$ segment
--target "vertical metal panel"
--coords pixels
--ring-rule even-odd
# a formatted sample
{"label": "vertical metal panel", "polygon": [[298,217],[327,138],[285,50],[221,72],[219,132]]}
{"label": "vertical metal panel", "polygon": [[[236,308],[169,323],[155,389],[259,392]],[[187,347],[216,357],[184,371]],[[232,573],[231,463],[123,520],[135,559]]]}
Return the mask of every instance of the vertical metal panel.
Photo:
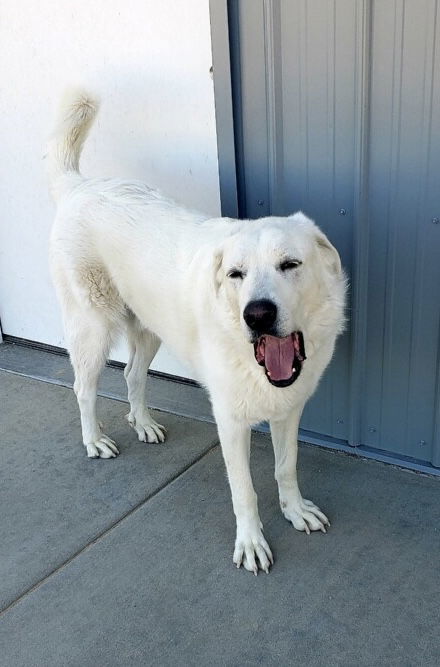
{"label": "vertical metal panel", "polygon": [[[360,28],[356,4],[347,0],[339,0],[323,3],[311,3],[304,0],[293,2],[282,0],[281,5],[282,83],[283,95],[284,190],[283,213],[301,209],[311,216],[327,234],[340,251],[345,268],[350,274],[352,257],[356,132],[357,125],[356,54]],[[350,338],[348,332],[338,343],[336,353],[330,369],[325,375],[317,393],[306,408],[302,422],[303,428],[341,439],[348,439],[349,369]]]}
{"label": "vertical metal panel", "polygon": [[243,178],[241,185],[243,200],[241,213],[243,217],[260,217],[269,213],[269,185],[266,98],[266,69],[264,41],[264,14],[262,2],[253,0],[240,0],[237,5],[238,48],[239,52],[238,59],[240,67],[238,86],[241,105],[241,128],[242,154],[240,158],[242,165],[241,171]]}
{"label": "vertical metal panel", "polygon": [[355,70],[356,74],[356,116],[357,122],[355,150],[355,171],[353,247],[353,264],[351,282],[351,306],[350,313],[352,325],[351,365],[350,386],[350,403],[349,407],[350,421],[348,440],[351,446],[358,446],[361,442],[362,403],[359,399],[364,390],[365,365],[364,361],[368,347],[367,328],[367,304],[366,295],[368,291],[368,258],[369,236],[368,201],[370,138],[371,73],[370,73],[372,30],[372,0],[356,3],[358,34]]}
{"label": "vertical metal panel", "polygon": [[213,71],[217,139],[221,209],[223,216],[238,217],[237,183],[232,100],[230,53],[229,47],[230,39],[229,32],[227,0],[210,0],[210,16]]}
{"label": "vertical metal panel", "polygon": [[438,103],[438,55],[439,43],[437,3],[431,0],[416,2],[395,1],[374,3],[371,75],[371,128],[369,196],[370,237],[369,242],[368,319],[367,336],[370,349],[365,359],[365,396],[362,429],[362,444],[434,462],[434,411],[438,363],[440,260],[440,229],[430,221],[440,209],[439,158],[440,107]]}
{"label": "vertical metal panel", "polygon": [[[245,194],[245,217],[256,217],[269,214],[287,214],[300,209],[316,220],[339,249],[345,265],[350,271],[353,227],[357,82],[355,69],[358,25],[357,6],[350,0],[336,0],[323,3],[311,3],[306,0],[266,0],[259,2],[245,0],[238,3],[241,118],[243,130],[243,161],[244,180],[241,184]],[[316,395],[307,407],[302,422],[302,428],[347,440],[349,391],[349,354],[350,342],[348,333],[339,343],[331,371],[326,374]]]}
{"label": "vertical metal panel", "polygon": [[[431,218],[431,225],[425,226],[425,235],[423,239],[423,249],[421,262],[426,268],[420,292],[427,289],[430,293],[434,292],[434,299],[439,303],[439,287],[440,281],[438,275],[440,260],[440,222],[433,224],[432,219],[440,220],[439,182],[440,166],[440,46],[440,9],[438,1],[435,8],[435,21],[431,21],[434,32],[434,44],[432,70],[432,96],[429,125],[430,129],[427,151],[427,170],[425,200],[425,218]],[[437,357],[435,365],[437,370],[436,393],[434,412],[434,419],[433,440],[431,453],[433,465],[440,467],[440,333],[437,339]],[[429,327],[425,327],[425,337],[430,335]],[[420,331],[423,332],[423,320],[420,324]],[[439,326],[439,317],[436,324]],[[423,316],[421,312],[420,316],[421,320]]]}
{"label": "vertical metal panel", "polygon": [[285,214],[301,208],[321,226],[341,252],[343,262],[354,279],[353,347],[347,334],[341,341],[331,368],[306,411],[302,427],[327,436],[440,465],[439,331],[440,226],[431,221],[440,216],[440,61],[438,0],[375,0],[331,0],[313,3],[306,0],[239,0],[233,4],[236,10],[242,138],[240,154],[242,213],[252,218],[266,214]]}

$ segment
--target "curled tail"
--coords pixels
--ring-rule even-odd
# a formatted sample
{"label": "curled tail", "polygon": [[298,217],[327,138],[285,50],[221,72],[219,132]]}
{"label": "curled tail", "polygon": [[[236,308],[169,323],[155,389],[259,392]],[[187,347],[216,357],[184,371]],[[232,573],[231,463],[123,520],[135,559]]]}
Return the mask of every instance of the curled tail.
{"label": "curled tail", "polygon": [[53,197],[57,201],[62,194],[70,189],[73,183],[77,183],[79,174],[79,160],[83,145],[99,108],[99,101],[93,96],[84,90],[76,89],[67,92],[62,100],[55,130],[49,143],[46,158],[50,189]]}

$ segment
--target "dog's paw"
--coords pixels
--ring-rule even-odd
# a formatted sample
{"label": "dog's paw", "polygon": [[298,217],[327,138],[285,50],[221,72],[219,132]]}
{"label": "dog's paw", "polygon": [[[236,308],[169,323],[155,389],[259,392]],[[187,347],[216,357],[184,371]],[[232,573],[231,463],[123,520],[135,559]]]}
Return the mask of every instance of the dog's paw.
{"label": "dog's paw", "polygon": [[238,569],[242,564],[245,569],[253,573],[257,576],[259,568],[268,574],[270,565],[273,564],[273,556],[270,548],[264,537],[260,528],[243,530],[238,529],[233,557],[233,561]]}
{"label": "dog's paw", "polygon": [[120,453],[114,441],[107,436],[102,434],[97,440],[92,443],[85,444],[87,451],[88,457],[93,458],[101,458],[105,459],[115,457]]}
{"label": "dog's paw", "polygon": [[158,423],[148,414],[139,415],[135,415],[131,412],[125,416],[131,427],[136,431],[139,440],[143,442],[154,443],[164,443],[166,435],[166,430],[164,426]]}
{"label": "dog's paw", "polygon": [[299,500],[292,500],[288,501],[284,500],[280,501],[281,510],[286,519],[290,521],[297,530],[304,531],[308,534],[312,531],[321,531],[326,534],[326,526],[329,527],[330,523],[325,514],[311,501],[300,497]]}

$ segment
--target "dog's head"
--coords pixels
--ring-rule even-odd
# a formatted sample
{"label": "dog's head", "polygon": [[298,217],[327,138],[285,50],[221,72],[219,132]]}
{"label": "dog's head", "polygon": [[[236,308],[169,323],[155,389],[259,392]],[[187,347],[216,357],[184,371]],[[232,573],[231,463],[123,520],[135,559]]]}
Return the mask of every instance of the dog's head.
{"label": "dog's head", "polygon": [[267,378],[273,385],[281,387],[289,386],[299,377],[308,347],[307,335],[321,313],[322,318],[341,320],[343,304],[344,280],[339,256],[335,248],[313,222],[301,213],[285,218],[268,218],[244,223],[238,232],[229,237],[216,252],[214,262],[214,280],[218,298],[223,301],[235,329],[240,331],[254,347],[256,362],[265,368]]}

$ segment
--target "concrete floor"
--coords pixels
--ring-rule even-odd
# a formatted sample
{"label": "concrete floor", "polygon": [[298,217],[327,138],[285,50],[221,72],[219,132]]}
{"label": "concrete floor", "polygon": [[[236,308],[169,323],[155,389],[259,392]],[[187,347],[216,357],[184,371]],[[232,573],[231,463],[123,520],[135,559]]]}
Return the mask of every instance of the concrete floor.
{"label": "concrete floor", "polygon": [[[118,400],[99,398],[99,410],[108,434],[120,444],[121,456],[113,460],[88,460],[80,441],[79,417],[73,393],[70,388],[0,371],[0,429],[1,445],[0,532],[0,664],[8,667],[61,666],[191,665],[408,666],[440,664],[439,614],[440,610],[440,480],[309,446],[300,447],[300,481],[304,492],[326,511],[333,524],[327,535],[298,533],[282,518],[278,505],[270,440],[263,434],[254,435],[252,455],[253,473],[267,539],[276,560],[270,575],[254,576],[232,565],[234,524],[229,492],[214,425],[161,412],[159,419],[168,428],[169,438],[165,446],[139,443],[123,418],[128,406]],[[183,398],[194,389],[179,385]]]}

